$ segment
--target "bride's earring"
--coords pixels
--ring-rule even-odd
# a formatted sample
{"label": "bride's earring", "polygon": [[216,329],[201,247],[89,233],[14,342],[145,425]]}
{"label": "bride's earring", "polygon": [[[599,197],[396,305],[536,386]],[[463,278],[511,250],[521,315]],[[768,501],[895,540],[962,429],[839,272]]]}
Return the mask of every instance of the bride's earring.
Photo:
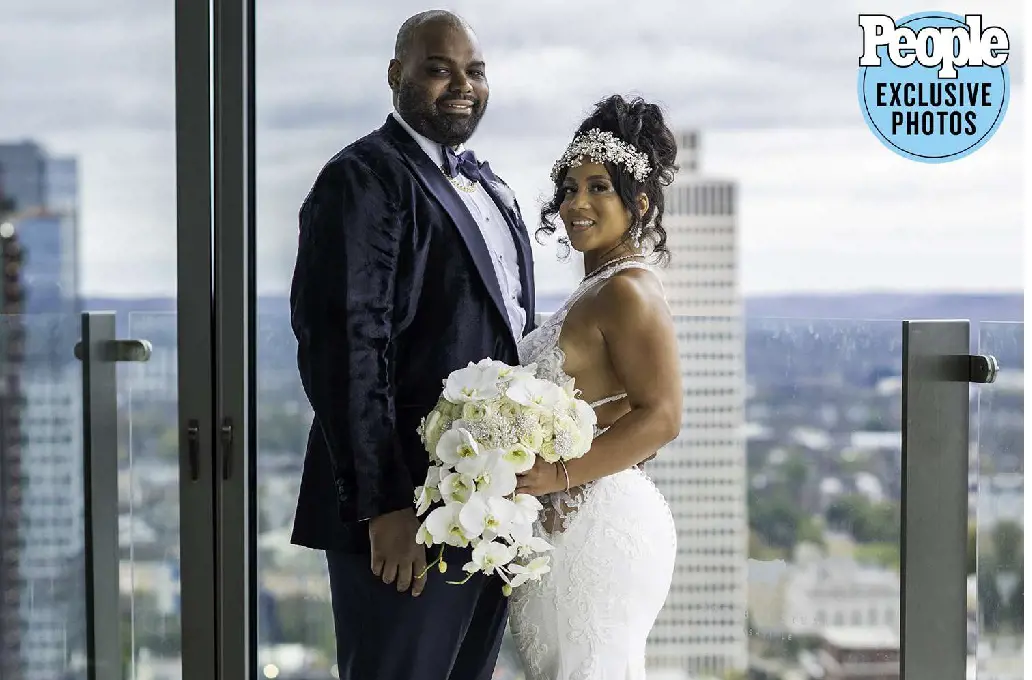
{"label": "bride's earring", "polygon": [[571,253],[572,248],[568,237],[561,236],[556,239],[556,256],[559,261],[564,261],[568,259]]}
{"label": "bride's earring", "polygon": [[649,203],[647,196],[644,193],[639,196],[639,211],[637,222],[630,232],[630,234],[634,248],[638,250],[641,246],[641,242],[644,229],[644,220],[648,217]]}

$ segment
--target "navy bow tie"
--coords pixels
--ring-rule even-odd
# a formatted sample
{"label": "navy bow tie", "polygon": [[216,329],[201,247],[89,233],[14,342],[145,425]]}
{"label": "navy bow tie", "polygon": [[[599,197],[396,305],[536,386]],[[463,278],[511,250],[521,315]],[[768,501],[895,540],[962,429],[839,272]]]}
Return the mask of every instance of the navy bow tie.
{"label": "navy bow tie", "polygon": [[480,182],[483,178],[484,174],[481,166],[472,150],[466,150],[458,154],[449,146],[444,145],[445,155],[445,171],[449,178],[453,178],[460,173],[473,182]]}

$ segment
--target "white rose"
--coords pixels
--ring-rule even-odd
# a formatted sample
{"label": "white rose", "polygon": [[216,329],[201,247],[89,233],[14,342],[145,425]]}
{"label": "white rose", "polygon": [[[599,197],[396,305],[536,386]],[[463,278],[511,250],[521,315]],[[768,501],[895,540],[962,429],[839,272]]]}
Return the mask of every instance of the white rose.
{"label": "white rose", "polygon": [[555,463],[560,459],[560,455],[556,450],[552,441],[551,440],[547,440],[542,443],[538,452],[542,459],[549,463]]}
{"label": "white rose", "polygon": [[426,450],[430,454],[432,458],[436,458],[436,448],[442,434],[445,424],[444,419],[439,411],[433,410],[424,422],[423,431],[423,439]]}
{"label": "white rose", "polygon": [[540,423],[537,419],[527,419],[522,425],[519,431],[518,442],[527,448],[533,451],[539,450],[546,439],[546,434]]}

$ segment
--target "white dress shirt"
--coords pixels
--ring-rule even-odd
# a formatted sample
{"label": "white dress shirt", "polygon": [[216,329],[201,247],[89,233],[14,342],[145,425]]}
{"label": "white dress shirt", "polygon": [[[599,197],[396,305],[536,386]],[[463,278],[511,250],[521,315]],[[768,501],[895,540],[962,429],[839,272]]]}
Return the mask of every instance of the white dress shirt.
{"label": "white dress shirt", "polygon": [[[479,182],[473,182],[459,173],[454,179],[447,178],[479,227],[491,256],[492,264],[503,297],[509,322],[516,340],[522,338],[526,320],[526,312],[520,301],[522,291],[517,250],[509,226],[497,205]],[[443,168],[445,155],[442,145],[432,141],[414,130],[395,110],[392,115],[420,146],[438,169]],[[462,145],[454,150],[461,154]]]}

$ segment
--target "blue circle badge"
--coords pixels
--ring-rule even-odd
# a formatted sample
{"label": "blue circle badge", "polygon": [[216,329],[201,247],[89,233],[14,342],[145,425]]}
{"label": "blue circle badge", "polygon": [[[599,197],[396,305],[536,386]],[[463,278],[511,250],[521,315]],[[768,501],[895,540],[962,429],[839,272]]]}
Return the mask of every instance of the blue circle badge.
{"label": "blue circle badge", "polygon": [[859,23],[863,36],[858,82],[859,103],[868,126],[883,144],[905,158],[926,163],[941,163],[962,159],[987,143],[1002,123],[1010,98],[1010,79],[1006,64],[1010,53],[1009,37],[1001,27],[983,27],[983,16],[975,14],[962,17],[951,13],[934,11],[913,14],[896,21],[885,15],[859,15]]}

